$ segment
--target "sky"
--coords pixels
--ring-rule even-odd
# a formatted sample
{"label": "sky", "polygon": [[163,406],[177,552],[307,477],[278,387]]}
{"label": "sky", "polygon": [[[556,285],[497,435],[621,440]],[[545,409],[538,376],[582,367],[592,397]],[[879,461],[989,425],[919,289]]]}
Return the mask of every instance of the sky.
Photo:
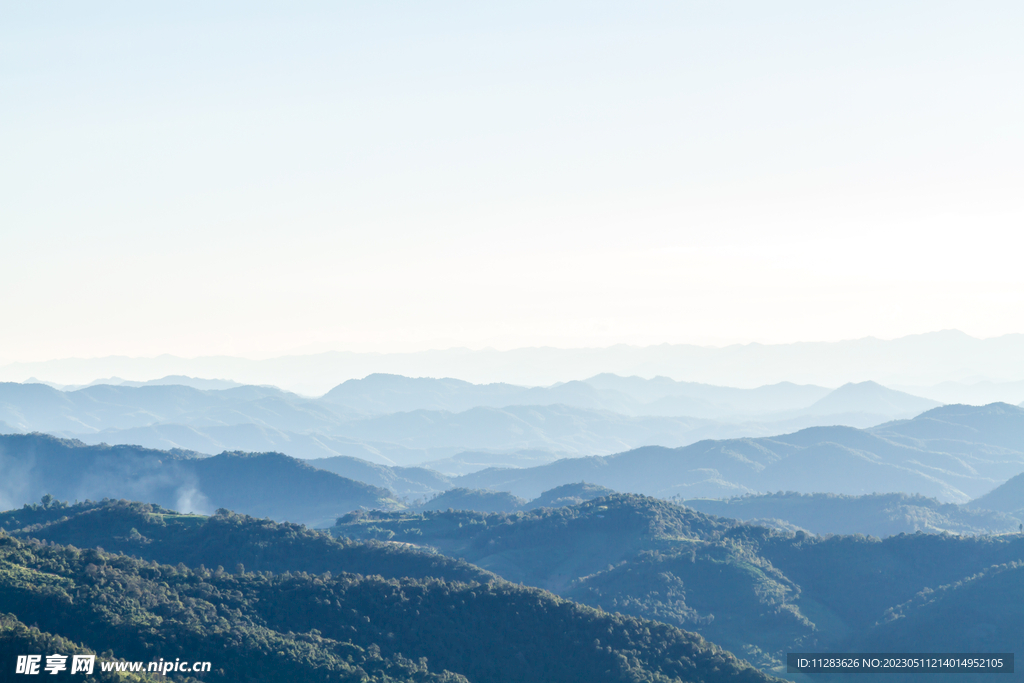
{"label": "sky", "polygon": [[0,3],[0,363],[70,357],[225,354],[253,358],[329,350],[404,352],[443,348],[600,347],[612,345],[778,343],[900,336],[954,328],[980,338],[1024,332],[1024,163],[1024,5],[1018,2],[591,2],[214,2]]}

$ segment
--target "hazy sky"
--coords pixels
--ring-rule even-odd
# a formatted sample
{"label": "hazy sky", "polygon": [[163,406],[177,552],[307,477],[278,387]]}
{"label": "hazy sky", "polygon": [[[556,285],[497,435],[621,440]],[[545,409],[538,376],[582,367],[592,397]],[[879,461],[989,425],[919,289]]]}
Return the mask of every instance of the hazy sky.
{"label": "hazy sky", "polygon": [[601,346],[612,344],[779,342],[901,335],[955,327],[980,338],[1024,330],[1024,2],[551,2],[508,3],[2,2],[0,21],[0,362],[72,356],[233,354],[260,358],[297,350],[407,351],[446,347]]}

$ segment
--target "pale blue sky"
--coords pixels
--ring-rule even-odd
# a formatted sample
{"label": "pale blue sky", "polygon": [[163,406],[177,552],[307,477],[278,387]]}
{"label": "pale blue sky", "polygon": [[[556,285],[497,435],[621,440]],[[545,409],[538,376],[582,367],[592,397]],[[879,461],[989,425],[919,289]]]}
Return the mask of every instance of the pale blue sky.
{"label": "pale blue sky", "polygon": [[223,354],[265,357],[299,349],[408,351],[449,347],[766,342],[896,336],[952,327],[980,337],[1024,331],[1024,238],[1024,5],[1017,2],[815,2],[223,3],[0,3],[0,361],[100,355]]}

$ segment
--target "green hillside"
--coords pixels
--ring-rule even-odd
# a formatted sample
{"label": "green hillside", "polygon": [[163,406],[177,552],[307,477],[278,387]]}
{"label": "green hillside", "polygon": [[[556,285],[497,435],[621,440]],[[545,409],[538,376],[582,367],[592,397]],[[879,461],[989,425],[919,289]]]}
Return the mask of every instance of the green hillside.
{"label": "green hillside", "polygon": [[759,539],[746,532],[747,543],[757,543],[758,552],[801,588],[800,607],[807,616],[824,627],[831,641],[840,641],[854,634],[863,632],[885,616],[887,610],[910,600],[920,591],[954,583],[992,566],[1024,559],[1024,535],[1016,534],[997,537],[985,536],[959,536],[947,534],[903,534],[880,540],[859,535],[822,538],[798,533],[791,538],[783,535],[764,535]]}
{"label": "green hillside", "polygon": [[[0,613],[0,661],[12,671],[19,655],[36,654],[44,656],[48,654],[62,654],[68,657],[67,663],[76,655],[97,655],[96,652],[66,638],[42,631],[35,627],[28,627],[11,614]],[[119,672],[103,672],[100,662],[123,661],[115,657],[113,652],[108,652],[107,656],[99,655],[94,663],[92,676],[89,680],[101,683],[156,683],[160,678],[149,673]],[[81,680],[81,672],[72,676],[69,665],[66,670],[53,674],[46,674],[48,680]],[[183,683],[193,683],[199,679],[184,676],[179,680]],[[45,660],[40,664],[45,665]]]}
{"label": "green hillside", "polygon": [[739,543],[726,541],[717,543],[691,544],[665,552],[650,551],[614,568],[580,579],[564,593],[572,599],[608,610],[650,618],[700,632],[710,639],[734,651],[763,660],[767,653],[776,653],[811,640],[817,628],[799,610],[800,588],[767,561]]}
{"label": "green hillside", "polygon": [[1015,534],[998,537],[942,534],[901,534],[881,540],[860,535],[817,537],[803,533],[786,533],[705,514],[657,499],[620,494],[569,507],[502,514],[451,511],[416,514],[367,512],[340,519],[333,533],[368,539],[385,533],[395,540],[433,547],[446,554],[464,559],[510,580],[543,587],[588,605],[661,621],[696,631],[766,668],[780,666],[786,652],[801,647],[811,651],[843,651],[885,617],[888,610],[913,598],[919,592],[953,583],[996,564],[1024,560],[1024,536]]}
{"label": "green hillside", "polygon": [[136,661],[187,656],[214,663],[207,681],[390,681],[503,683],[517,681],[768,681],[766,676],[696,635],[663,624],[596,611],[533,589],[503,582],[469,583],[292,572],[276,574],[235,569],[235,573],[151,562],[103,552],[15,539],[8,535],[0,537],[0,601],[21,621],[99,651],[116,648],[118,655]]}
{"label": "green hillside", "polygon": [[906,650],[920,642],[929,642],[937,651],[958,652],[1024,652],[1024,578],[1024,562],[1011,562],[990,567],[974,575],[936,589],[920,592],[911,599],[889,610],[883,622],[866,634],[860,641],[865,648],[889,647]]}
{"label": "green hillside", "polygon": [[47,505],[40,504],[0,514],[0,527],[15,537],[43,539],[54,543],[84,547],[98,547],[151,561],[198,566],[234,568],[239,562],[250,570],[280,573],[286,571],[343,572],[390,577],[437,578],[449,581],[490,581],[496,576],[462,561],[400,545],[337,538],[293,524],[253,518],[223,510],[212,516],[183,515],[149,504],[124,501],[111,501],[70,506],[50,500]]}
{"label": "green hillside", "polygon": [[432,546],[449,555],[462,558],[511,580],[554,590],[562,590],[574,579],[605,569],[609,565],[631,558],[645,550],[670,548],[681,539],[695,541],[721,533],[735,523],[717,521],[688,509],[655,499],[623,494],[562,508],[540,508],[525,512],[491,514],[465,511],[428,511],[421,513],[383,513],[369,512],[340,519],[332,533],[359,538],[376,538],[382,529],[394,533],[393,540]]}

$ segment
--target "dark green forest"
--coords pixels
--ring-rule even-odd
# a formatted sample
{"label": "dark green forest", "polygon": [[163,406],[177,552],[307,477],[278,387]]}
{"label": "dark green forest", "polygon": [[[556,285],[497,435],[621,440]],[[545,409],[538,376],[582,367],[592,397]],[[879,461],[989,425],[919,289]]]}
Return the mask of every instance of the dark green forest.
{"label": "dark green forest", "polygon": [[[223,511],[211,517],[185,516],[147,504],[112,501],[69,506],[51,500],[1,515],[8,531],[0,539],[0,605],[16,619],[38,629],[36,639],[61,637],[105,655],[133,661],[182,656],[214,662],[214,670],[201,680],[220,681],[688,681],[768,681],[768,677],[698,635],[661,623],[584,606],[536,588],[513,584],[461,561],[391,543],[339,540],[299,526],[259,520]],[[12,651],[29,646],[23,632],[6,646]],[[75,538],[102,548],[79,549],[75,544],[55,543]],[[251,559],[226,568],[216,563],[228,557]],[[190,561],[173,564],[153,558],[177,555]]]}
{"label": "dark green forest", "polygon": [[[657,499],[623,493],[570,507],[503,514],[456,511],[412,513],[361,513],[342,517],[333,531],[340,536],[390,539],[427,545],[513,580],[543,587],[584,604],[664,622],[699,633],[767,669],[778,669],[787,651],[851,651],[878,646],[912,622],[910,612],[939,609],[917,596],[942,591],[944,604],[957,604],[964,590],[987,594],[986,584],[964,581],[995,566],[1024,561],[1024,535],[962,536],[951,534],[903,534],[882,539],[860,535],[828,536],[785,532],[702,513]],[[973,633],[996,629],[1007,642],[1024,649],[1024,611],[1003,609],[989,614],[970,609],[944,641],[965,648],[979,646]],[[927,643],[924,618],[904,634],[907,643]],[[1020,571],[1002,581],[1023,581]],[[999,601],[994,592],[986,599]]]}
{"label": "dark green forest", "polygon": [[0,611],[7,612],[4,647],[33,638],[65,638],[109,658],[140,660],[182,653],[218,664],[204,680],[309,680],[628,681],[768,680],[729,652],[765,671],[781,674],[786,651],[918,650],[921,643],[935,643],[950,651],[1013,651],[1024,646],[1024,611],[1017,609],[1024,594],[1024,537],[916,533],[884,538],[791,533],[710,515],[646,496],[617,494],[570,506],[500,514],[450,510],[413,512],[358,511],[341,516],[329,533],[220,510],[212,516],[186,515],[152,504],[115,500],[68,505],[52,498],[0,514]]}

